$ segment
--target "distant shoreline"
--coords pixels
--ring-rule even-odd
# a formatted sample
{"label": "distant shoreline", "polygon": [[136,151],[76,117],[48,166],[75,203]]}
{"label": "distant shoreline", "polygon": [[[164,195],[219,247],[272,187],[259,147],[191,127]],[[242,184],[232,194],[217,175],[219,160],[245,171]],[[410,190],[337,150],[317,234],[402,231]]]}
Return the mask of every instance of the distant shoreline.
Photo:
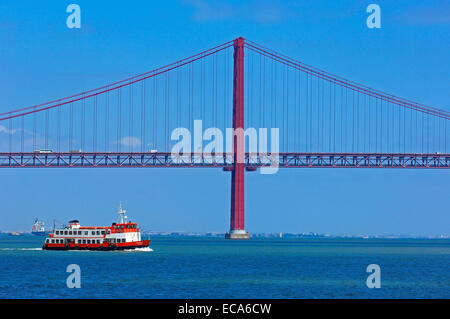
{"label": "distant shoreline", "polygon": [[[251,233],[249,238],[267,238],[290,239],[450,239],[450,236],[446,235],[432,235],[428,236],[414,235],[365,235],[339,234],[335,235],[330,234],[308,233]],[[190,237],[197,238],[201,237],[218,238],[223,238],[226,233],[212,232],[142,232],[142,235],[154,237]],[[14,237],[23,236],[44,237],[46,236],[38,236],[34,235],[30,232],[22,232],[13,231],[9,232],[0,232],[0,236],[9,236]]]}

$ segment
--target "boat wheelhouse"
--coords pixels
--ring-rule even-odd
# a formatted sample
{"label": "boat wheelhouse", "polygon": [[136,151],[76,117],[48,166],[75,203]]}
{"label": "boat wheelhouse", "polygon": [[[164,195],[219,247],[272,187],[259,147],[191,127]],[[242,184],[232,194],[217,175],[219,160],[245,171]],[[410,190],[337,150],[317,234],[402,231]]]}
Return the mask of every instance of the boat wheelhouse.
{"label": "boat wheelhouse", "polygon": [[71,220],[68,226],[56,229],[46,239],[42,249],[49,250],[120,250],[127,249],[144,248],[149,246],[150,239],[142,240],[140,230],[137,224],[127,220],[124,211],[121,204],[119,209],[120,223],[114,223],[110,226],[81,226],[78,220]]}

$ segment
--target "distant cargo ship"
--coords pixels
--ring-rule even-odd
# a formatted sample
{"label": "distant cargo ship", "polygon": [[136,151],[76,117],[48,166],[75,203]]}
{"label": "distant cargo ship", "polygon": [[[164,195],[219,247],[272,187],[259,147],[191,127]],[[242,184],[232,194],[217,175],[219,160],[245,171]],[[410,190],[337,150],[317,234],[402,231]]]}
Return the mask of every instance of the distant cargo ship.
{"label": "distant cargo ship", "polygon": [[42,249],[49,250],[118,250],[142,248],[148,247],[150,240],[141,240],[141,234],[137,224],[127,220],[126,211],[122,209],[122,205],[120,203],[119,213],[120,219],[120,223],[114,223],[110,226],[80,226],[79,220],[70,220],[69,226],[57,229],[47,237]]}
{"label": "distant cargo ship", "polygon": [[32,227],[32,232],[30,232],[34,235],[42,236],[46,236],[50,234],[50,231],[46,231],[44,227],[44,222],[37,219],[36,219]]}

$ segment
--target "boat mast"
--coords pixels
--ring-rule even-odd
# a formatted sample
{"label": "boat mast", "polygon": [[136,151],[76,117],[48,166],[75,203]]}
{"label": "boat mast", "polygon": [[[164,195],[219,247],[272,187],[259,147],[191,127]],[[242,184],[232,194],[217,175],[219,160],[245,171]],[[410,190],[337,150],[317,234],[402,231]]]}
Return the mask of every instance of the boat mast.
{"label": "boat mast", "polygon": [[127,211],[122,209],[122,204],[120,201],[119,213],[118,211],[120,218],[120,223],[124,223],[124,220],[126,223],[127,216],[125,216],[126,212]]}

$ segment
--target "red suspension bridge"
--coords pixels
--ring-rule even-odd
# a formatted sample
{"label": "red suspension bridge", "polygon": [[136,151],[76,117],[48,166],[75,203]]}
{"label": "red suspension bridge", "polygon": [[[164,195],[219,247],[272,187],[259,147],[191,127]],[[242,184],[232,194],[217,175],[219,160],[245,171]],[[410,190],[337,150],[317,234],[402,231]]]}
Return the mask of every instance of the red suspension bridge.
{"label": "red suspension bridge", "polygon": [[[421,104],[367,87],[305,64],[250,41],[238,38],[169,65],[111,84],[70,96],[0,114],[0,168],[54,167],[58,168],[91,167],[220,167],[232,173],[231,194],[231,221],[229,238],[248,238],[244,225],[244,172],[272,165],[274,159],[263,154],[250,152],[244,142],[245,136],[233,135],[232,152],[224,153],[218,150],[213,153],[195,152],[182,155],[189,161],[181,161],[179,157],[171,153],[171,133],[174,129],[183,127],[193,132],[194,120],[201,119],[205,127],[242,129],[247,128],[279,128],[280,141],[276,159],[279,168],[421,168],[450,169],[449,139],[447,130],[450,112]],[[237,157],[240,152],[244,155],[240,162]]]}

